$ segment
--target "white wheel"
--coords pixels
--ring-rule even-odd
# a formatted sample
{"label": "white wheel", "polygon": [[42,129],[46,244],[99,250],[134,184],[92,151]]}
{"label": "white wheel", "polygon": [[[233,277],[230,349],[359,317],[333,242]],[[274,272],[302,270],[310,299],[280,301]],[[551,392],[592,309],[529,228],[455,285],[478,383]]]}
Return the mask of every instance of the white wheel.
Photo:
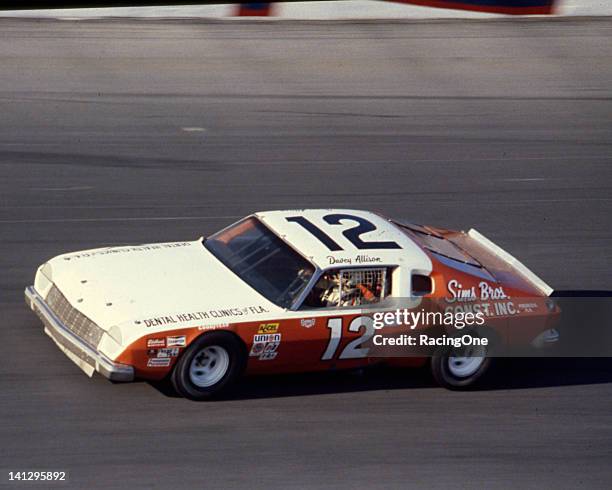
{"label": "white wheel", "polygon": [[[433,376],[440,386],[455,390],[458,389],[466,389],[476,385],[489,369],[492,362],[492,358],[487,356],[488,352],[487,347],[482,345],[470,345],[459,348],[451,348],[447,347],[438,349],[431,358],[431,367]],[[476,334],[471,336],[478,337]]]}
{"label": "white wheel", "polygon": [[189,371],[189,377],[191,382],[196,386],[202,388],[206,388],[216,384],[224,377],[228,370],[230,363],[230,358],[227,350],[223,347],[216,345],[212,345],[203,348],[194,356],[190,364]]}
{"label": "white wheel", "polygon": [[480,368],[485,360],[486,350],[483,346],[470,346],[463,351],[461,356],[454,356],[452,355],[448,357],[448,368],[451,374],[458,378],[466,378],[476,373]]}
{"label": "white wheel", "polygon": [[246,347],[235,334],[223,330],[206,333],[195,339],[179,359],[174,368],[171,375],[171,381],[177,393],[193,400],[205,400],[214,398],[229,390],[241,375],[246,365],[247,358]]}

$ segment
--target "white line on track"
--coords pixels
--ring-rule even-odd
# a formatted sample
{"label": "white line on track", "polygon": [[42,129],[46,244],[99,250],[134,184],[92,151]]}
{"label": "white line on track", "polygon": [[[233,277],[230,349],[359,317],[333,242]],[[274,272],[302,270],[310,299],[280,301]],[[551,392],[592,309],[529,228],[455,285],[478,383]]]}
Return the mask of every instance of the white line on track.
{"label": "white line on track", "polygon": [[119,222],[142,221],[169,221],[192,220],[203,220],[226,219],[237,219],[243,216],[175,216],[173,217],[129,217],[107,218],[77,218],[55,219],[33,219],[11,220],[0,220],[0,224],[14,224],[37,223],[57,223],[80,222]]}
{"label": "white line on track", "polygon": [[36,191],[50,192],[57,191],[79,191],[90,190],[94,188],[91,186],[71,186],[67,187],[33,187],[29,190]]}
{"label": "white line on track", "polygon": [[548,179],[543,178],[504,178],[506,179],[502,179],[502,181],[513,182],[527,182],[544,181]]}
{"label": "white line on track", "polygon": [[[574,156],[570,155],[566,156],[537,157],[521,156],[507,158],[491,157],[461,159],[463,158],[455,159],[450,158],[440,159],[408,159],[400,161],[385,161],[384,164],[388,166],[394,166],[398,165],[403,166],[407,164],[450,164],[467,163],[504,162],[537,161],[582,160],[612,160],[612,156],[600,155],[587,157],[578,155]],[[305,161],[283,161],[241,161],[223,162],[223,165],[230,166],[259,166],[304,165]],[[352,161],[351,165],[370,165],[384,162],[358,161]],[[307,163],[310,165],[329,165],[331,161],[315,161]]]}
{"label": "white line on track", "polygon": [[[214,216],[181,216],[159,217],[127,217],[105,218],[61,218],[39,219],[10,219],[0,220],[0,224],[17,224],[40,223],[74,223],[123,222],[154,221],[208,220],[229,219],[238,219],[244,217],[241,215],[218,215]],[[475,201],[474,204],[479,206],[483,204],[492,203],[498,204],[502,203],[518,205],[527,205],[537,203],[561,203],[576,202],[580,203],[591,202],[611,202],[612,198],[566,198],[564,199],[529,199],[485,201]],[[431,200],[438,205],[452,205],[456,204],[456,200]]]}

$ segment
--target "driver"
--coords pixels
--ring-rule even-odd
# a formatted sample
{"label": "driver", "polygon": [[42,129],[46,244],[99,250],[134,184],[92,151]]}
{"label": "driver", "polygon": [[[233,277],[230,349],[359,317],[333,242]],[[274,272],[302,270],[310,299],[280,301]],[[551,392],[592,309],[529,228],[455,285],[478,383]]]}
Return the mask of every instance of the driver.
{"label": "driver", "polygon": [[370,303],[376,301],[377,298],[373,291],[366,285],[362,283],[354,283],[350,278],[346,278],[340,285],[340,271],[328,271],[322,275],[313,291],[318,297],[318,302],[321,307],[348,306],[358,306],[364,303]]}

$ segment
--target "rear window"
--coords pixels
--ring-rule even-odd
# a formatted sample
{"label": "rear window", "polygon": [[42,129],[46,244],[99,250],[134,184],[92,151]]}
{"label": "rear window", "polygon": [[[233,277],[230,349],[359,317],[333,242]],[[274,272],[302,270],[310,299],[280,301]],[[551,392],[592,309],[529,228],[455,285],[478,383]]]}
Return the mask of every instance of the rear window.
{"label": "rear window", "polygon": [[432,253],[435,258],[445,265],[454,269],[489,280],[494,280],[493,276],[474,258],[461,249],[452,242],[442,237],[429,232],[427,228],[417,225],[411,225],[404,223],[395,223],[399,226],[404,229],[409,236],[425,249]]}
{"label": "rear window", "polygon": [[402,228],[407,230],[411,237],[424,248],[434,253],[463,263],[478,267],[483,267],[480,263],[471,256],[446,239],[428,232],[426,228],[418,225],[411,225],[396,223]]}
{"label": "rear window", "polygon": [[448,258],[479,267],[482,265],[472,257],[464,252],[446,239],[436,237],[432,235],[420,234],[419,237],[425,248],[437,254],[442,255]]}

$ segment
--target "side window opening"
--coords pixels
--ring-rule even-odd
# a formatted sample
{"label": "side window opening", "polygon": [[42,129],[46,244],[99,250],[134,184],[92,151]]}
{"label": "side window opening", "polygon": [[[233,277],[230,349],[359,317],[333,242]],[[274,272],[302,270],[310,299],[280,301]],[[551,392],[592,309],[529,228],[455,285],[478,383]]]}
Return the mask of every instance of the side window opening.
{"label": "side window opening", "polygon": [[377,303],[389,295],[391,288],[391,276],[387,268],[362,268],[358,269],[340,269],[325,271],[319,279],[304,302],[303,307],[314,308],[343,307],[352,307]]}
{"label": "side window opening", "polygon": [[433,283],[431,277],[426,275],[414,274],[412,276],[412,296],[422,296],[433,293]]}

